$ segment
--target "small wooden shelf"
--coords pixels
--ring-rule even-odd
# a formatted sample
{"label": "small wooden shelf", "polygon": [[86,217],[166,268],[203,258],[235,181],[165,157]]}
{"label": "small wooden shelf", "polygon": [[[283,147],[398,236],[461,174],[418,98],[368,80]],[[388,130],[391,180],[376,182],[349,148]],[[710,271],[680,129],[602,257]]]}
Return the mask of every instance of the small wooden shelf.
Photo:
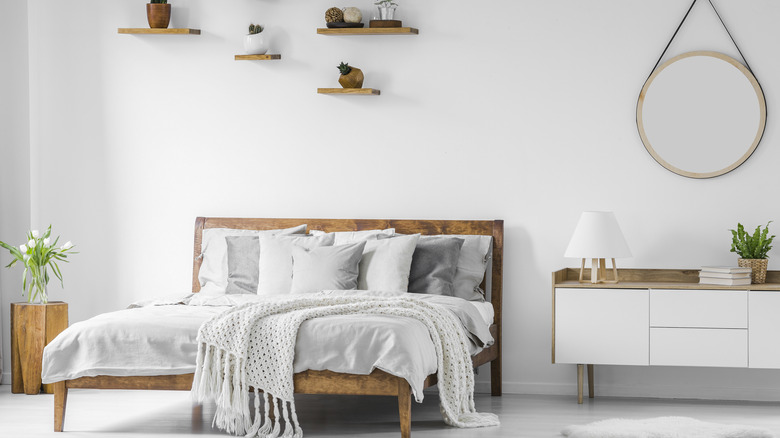
{"label": "small wooden shelf", "polygon": [[394,28],[318,28],[316,33],[326,35],[416,35],[420,32],[418,29],[409,27],[398,27]]}
{"label": "small wooden shelf", "polygon": [[118,33],[121,34],[178,34],[201,35],[201,29],[179,28],[168,28],[164,29],[156,28],[118,28]]}
{"label": "small wooden shelf", "polygon": [[276,60],[281,59],[281,54],[264,54],[262,55],[235,55],[235,60]]}
{"label": "small wooden shelf", "polygon": [[368,88],[318,88],[317,92],[320,94],[333,94],[356,95],[380,95],[380,90],[376,89]]}

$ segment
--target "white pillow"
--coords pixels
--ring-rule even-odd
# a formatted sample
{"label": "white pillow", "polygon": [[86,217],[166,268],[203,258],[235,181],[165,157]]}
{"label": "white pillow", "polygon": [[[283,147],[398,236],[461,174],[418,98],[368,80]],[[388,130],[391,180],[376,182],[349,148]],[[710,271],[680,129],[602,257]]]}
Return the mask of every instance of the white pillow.
{"label": "white pillow", "polygon": [[257,294],[264,296],[286,294],[290,293],[291,289],[293,268],[292,253],[294,245],[309,249],[321,246],[332,246],[335,237],[332,233],[319,236],[259,236],[260,251]]}
{"label": "white pillow", "polygon": [[413,254],[420,237],[419,233],[414,235],[401,236],[385,239],[367,241],[360,264],[360,270],[358,278],[358,290],[407,291]]}
{"label": "white pillow", "polygon": [[[376,240],[380,237],[392,237],[395,233],[395,228],[389,228],[384,230],[369,230],[357,231],[335,232],[335,240],[334,245],[340,245],[363,241]],[[325,232],[318,230],[310,230],[310,235],[317,236],[325,234]]]}
{"label": "white pillow", "polygon": [[323,290],[351,290],[357,287],[359,271],[359,265],[366,241],[350,244],[307,249],[296,245],[292,250],[293,264],[293,273],[291,293],[300,293],[315,292]]}
{"label": "white pillow", "polygon": [[306,224],[286,229],[268,230],[253,230],[218,228],[212,228],[204,229],[202,233],[201,255],[203,259],[199,270],[198,277],[201,288],[200,293],[209,295],[224,294],[228,283],[227,245],[225,237],[230,236],[262,236],[298,234],[306,232]]}

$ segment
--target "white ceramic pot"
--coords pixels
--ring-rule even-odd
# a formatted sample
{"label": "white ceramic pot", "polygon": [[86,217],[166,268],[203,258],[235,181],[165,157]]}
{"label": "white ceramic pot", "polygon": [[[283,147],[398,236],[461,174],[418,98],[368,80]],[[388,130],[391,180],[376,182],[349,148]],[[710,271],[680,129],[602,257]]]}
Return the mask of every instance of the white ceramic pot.
{"label": "white ceramic pot", "polygon": [[255,54],[258,55],[265,54],[269,49],[265,39],[262,33],[258,33],[260,34],[246,35],[244,42],[244,49],[246,54],[251,55]]}

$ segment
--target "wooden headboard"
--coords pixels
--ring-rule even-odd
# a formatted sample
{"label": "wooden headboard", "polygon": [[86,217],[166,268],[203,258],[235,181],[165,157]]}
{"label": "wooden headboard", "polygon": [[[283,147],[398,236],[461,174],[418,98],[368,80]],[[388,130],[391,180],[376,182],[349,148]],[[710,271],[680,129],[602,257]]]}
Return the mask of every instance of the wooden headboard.
{"label": "wooden headboard", "polygon": [[[444,234],[493,235],[492,267],[489,297],[494,309],[495,315],[494,323],[498,326],[498,335],[497,344],[500,345],[502,311],[503,237],[503,220],[482,221],[464,220],[396,220],[374,219],[332,219],[238,218],[212,218],[198,217],[195,223],[192,292],[200,292],[200,285],[198,279],[199,269],[202,261],[201,254],[202,233],[204,229],[215,228],[247,229],[254,230],[279,229],[294,227],[306,223],[309,230],[319,230],[327,232],[371,230],[376,229],[395,228],[398,233],[430,235]],[[485,289],[485,280],[481,286]]]}

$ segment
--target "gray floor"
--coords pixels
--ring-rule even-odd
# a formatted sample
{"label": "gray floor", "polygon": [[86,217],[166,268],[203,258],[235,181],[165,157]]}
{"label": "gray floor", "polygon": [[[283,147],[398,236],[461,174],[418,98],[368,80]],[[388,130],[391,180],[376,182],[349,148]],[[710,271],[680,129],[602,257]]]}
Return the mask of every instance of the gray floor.
{"label": "gray floor", "polygon": [[[455,437],[558,437],[561,429],[568,424],[582,424],[606,418],[643,418],[672,415],[693,417],[705,421],[746,424],[768,428],[780,437],[780,403],[711,402],[707,401],[616,398],[597,398],[579,406],[573,397],[507,395],[495,398],[485,395],[477,395],[477,410],[498,413],[502,422],[501,427],[480,429],[457,429],[443,425],[435,394],[428,394],[423,405],[413,404],[412,434],[414,438]],[[52,436],[57,437],[117,437],[150,436],[169,438],[188,435],[228,436],[222,432],[211,428],[214,405],[205,405],[201,418],[192,418],[188,392],[144,391],[70,390],[64,435],[52,433],[53,399],[51,395],[28,396],[11,394],[9,385],[1,385],[0,390],[0,437]],[[306,437],[399,437],[396,399],[383,397],[319,396],[297,395],[296,399],[299,417]]]}

